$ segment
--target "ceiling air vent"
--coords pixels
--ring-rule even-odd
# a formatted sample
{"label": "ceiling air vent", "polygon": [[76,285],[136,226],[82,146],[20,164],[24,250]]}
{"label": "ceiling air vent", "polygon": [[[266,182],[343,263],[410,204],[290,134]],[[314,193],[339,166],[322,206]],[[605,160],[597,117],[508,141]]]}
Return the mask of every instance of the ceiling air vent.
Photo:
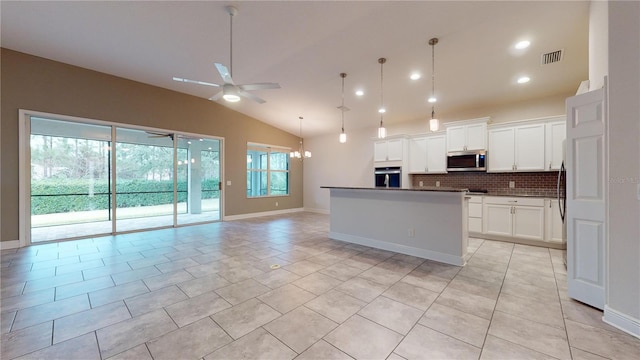
{"label": "ceiling air vent", "polygon": [[558,50],[542,54],[541,57],[541,65],[544,65],[559,62],[562,60],[563,56],[563,49],[559,49],[561,50]]}

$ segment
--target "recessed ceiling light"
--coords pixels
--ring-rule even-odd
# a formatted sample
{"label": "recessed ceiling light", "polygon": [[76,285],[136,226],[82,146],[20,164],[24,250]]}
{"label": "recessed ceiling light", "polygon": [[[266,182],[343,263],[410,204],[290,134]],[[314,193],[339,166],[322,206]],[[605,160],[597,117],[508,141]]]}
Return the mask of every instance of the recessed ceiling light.
{"label": "recessed ceiling light", "polygon": [[413,80],[417,80],[421,78],[421,75],[418,73],[413,73],[410,75],[410,79]]}
{"label": "recessed ceiling light", "polygon": [[517,43],[516,42],[515,48],[518,49],[524,49],[530,46],[530,41],[526,40],[524,40]]}
{"label": "recessed ceiling light", "polygon": [[522,76],[524,77],[521,77],[516,81],[520,84],[528,83],[530,80],[530,78],[526,76]]}
{"label": "recessed ceiling light", "polygon": [[430,103],[434,103],[438,101],[437,100],[436,97],[432,96],[430,97],[429,97],[427,101]]}
{"label": "recessed ceiling light", "polygon": [[364,94],[363,90],[358,90],[354,93],[358,96],[363,96]]}

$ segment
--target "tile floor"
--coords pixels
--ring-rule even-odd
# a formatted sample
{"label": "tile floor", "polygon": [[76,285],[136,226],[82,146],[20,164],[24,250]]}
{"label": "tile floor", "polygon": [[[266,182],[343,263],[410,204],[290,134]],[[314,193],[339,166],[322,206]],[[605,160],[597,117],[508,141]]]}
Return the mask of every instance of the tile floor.
{"label": "tile floor", "polygon": [[462,268],[328,239],[328,216],[309,212],[40,245],[1,252],[1,316],[1,359],[302,359],[603,359],[638,359],[640,341],[601,322],[601,312],[569,299],[566,294],[566,277],[561,251],[475,239],[470,240],[468,264]]}

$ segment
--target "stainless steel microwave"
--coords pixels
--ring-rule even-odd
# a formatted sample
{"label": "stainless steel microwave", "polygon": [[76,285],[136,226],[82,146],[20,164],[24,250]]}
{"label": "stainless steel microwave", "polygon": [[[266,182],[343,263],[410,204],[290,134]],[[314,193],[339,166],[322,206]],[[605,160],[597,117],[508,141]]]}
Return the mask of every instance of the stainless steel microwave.
{"label": "stainless steel microwave", "polygon": [[472,151],[450,152],[447,155],[447,171],[486,171],[486,150],[478,150],[476,151]]}

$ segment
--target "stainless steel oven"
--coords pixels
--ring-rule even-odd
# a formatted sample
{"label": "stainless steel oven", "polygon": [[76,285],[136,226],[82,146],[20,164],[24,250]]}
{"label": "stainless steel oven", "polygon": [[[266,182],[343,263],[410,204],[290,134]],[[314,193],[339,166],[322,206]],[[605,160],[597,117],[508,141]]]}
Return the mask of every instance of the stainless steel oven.
{"label": "stainless steel oven", "polygon": [[402,172],[400,167],[380,167],[375,169],[374,173],[375,181],[375,187],[383,187],[400,188],[402,179]]}
{"label": "stainless steel oven", "polygon": [[447,171],[486,171],[486,152],[483,150],[479,150],[476,151],[449,152],[447,156]]}

